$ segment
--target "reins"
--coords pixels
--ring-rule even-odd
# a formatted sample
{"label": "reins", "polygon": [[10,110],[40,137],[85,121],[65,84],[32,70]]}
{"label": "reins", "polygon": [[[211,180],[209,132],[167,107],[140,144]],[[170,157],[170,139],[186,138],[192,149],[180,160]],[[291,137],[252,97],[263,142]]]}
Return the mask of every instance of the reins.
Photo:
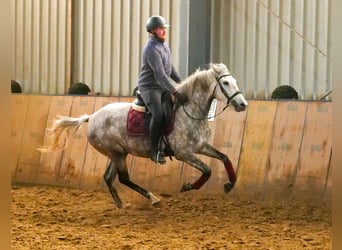
{"label": "reins", "polygon": [[229,105],[229,103],[227,103],[225,107],[218,113],[212,116],[201,118],[197,118],[192,116],[185,110],[185,106],[183,105],[182,104],[183,108],[183,109],[186,115],[190,118],[194,120],[203,120],[210,119],[214,118],[222,113],[223,113],[223,112]]}

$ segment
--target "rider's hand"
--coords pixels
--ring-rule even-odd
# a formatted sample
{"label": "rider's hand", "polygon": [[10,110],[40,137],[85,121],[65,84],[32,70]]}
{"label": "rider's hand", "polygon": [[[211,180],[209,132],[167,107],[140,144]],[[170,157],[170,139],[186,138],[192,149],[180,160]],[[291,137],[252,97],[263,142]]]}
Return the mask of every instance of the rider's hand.
{"label": "rider's hand", "polygon": [[180,105],[185,105],[189,102],[189,98],[188,97],[185,93],[181,93],[176,91],[174,94],[174,95],[176,98],[176,102]]}

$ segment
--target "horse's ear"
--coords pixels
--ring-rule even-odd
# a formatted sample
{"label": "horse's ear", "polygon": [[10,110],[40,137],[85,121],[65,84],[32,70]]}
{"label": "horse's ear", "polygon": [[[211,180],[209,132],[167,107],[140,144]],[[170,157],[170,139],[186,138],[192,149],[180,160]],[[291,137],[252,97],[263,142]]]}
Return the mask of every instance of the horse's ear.
{"label": "horse's ear", "polygon": [[229,71],[226,65],[222,63],[214,63],[216,64],[212,64],[212,67],[215,73],[216,72],[218,74],[220,73]]}
{"label": "horse's ear", "polygon": [[219,69],[218,65],[214,64],[215,63],[210,63],[210,66],[214,71],[215,72],[217,73],[219,70]]}

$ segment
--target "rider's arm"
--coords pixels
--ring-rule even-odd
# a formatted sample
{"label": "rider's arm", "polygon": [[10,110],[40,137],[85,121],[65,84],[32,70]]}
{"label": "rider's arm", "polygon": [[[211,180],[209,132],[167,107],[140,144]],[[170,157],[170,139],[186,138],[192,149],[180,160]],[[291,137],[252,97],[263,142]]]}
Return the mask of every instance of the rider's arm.
{"label": "rider's arm", "polygon": [[161,57],[158,51],[154,49],[152,49],[148,51],[147,56],[147,61],[153,71],[155,79],[160,86],[164,89],[172,93],[176,93],[176,89],[175,87],[166,73],[163,64]]}
{"label": "rider's arm", "polygon": [[172,64],[172,69],[171,76],[170,76],[176,83],[180,83],[181,81],[181,79],[178,73],[175,69],[173,65]]}

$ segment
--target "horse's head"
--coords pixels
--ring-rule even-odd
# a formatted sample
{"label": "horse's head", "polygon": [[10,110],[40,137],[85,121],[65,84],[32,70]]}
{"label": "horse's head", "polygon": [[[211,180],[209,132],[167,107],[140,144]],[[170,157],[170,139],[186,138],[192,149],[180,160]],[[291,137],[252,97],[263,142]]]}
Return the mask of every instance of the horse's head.
{"label": "horse's head", "polygon": [[214,92],[215,98],[222,101],[227,100],[227,104],[232,104],[236,112],[244,111],[248,105],[248,103],[240,91],[235,78],[232,76],[227,68],[225,64],[219,63],[221,64],[212,64],[211,67],[214,73],[216,80],[217,84],[216,84]]}

